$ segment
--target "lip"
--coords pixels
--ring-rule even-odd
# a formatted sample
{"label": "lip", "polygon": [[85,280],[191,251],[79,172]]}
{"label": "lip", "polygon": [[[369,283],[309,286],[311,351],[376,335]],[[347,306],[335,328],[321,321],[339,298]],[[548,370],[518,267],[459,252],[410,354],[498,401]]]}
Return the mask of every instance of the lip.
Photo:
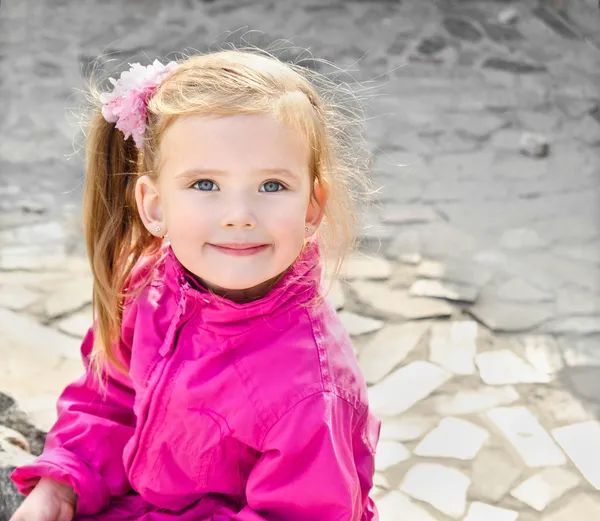
{"label": "lip", "polygon": [[234,256],[249,256],[257,254],[265,250],[269,246],[268,244],[246,243],[231,243],[211,244],[209,243],[210,246],[223,253]]}

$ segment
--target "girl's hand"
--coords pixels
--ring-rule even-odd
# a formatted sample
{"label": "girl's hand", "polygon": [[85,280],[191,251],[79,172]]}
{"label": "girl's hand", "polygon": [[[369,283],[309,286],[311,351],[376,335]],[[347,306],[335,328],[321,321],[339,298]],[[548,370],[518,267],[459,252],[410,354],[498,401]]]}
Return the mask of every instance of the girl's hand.
{"label": "girl's hand", "polygon": [[42,478],[11,518],[10,521],[72,521],[75,511],[76,496],[73,490],[70,486],[52,479]]}

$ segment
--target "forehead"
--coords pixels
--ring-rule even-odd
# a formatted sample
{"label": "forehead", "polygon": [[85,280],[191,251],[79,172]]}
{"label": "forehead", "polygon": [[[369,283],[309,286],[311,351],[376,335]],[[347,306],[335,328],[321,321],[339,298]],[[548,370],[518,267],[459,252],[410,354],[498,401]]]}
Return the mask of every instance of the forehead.
{"label": "forehead", "polygon": [[217,117],[193,116],[180,117],[165,131],[160,147],[162,169],[169,171],[197,168],[204,169],[239,170],[241,166],[248,169],[280,168],[298,172],[307,169],[309,158],[307,141],[301,134],[282,123],[272,116],[264,114],[252,114]]}

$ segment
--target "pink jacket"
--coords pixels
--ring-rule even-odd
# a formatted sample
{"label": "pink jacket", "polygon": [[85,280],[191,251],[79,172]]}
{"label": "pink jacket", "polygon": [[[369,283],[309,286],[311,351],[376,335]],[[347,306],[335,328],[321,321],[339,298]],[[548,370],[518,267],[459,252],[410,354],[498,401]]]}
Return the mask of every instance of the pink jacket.
{"label": "pink jacket", "polygon": [[[348,336],[328,302],[309,303],[318,291],[321,269],[316,245],[310,243],[290,271],[262,300],[240,305],[203,290],[187,275],[169,247],[164,250],[159,260],[137,270],[136,278],[153,269],[151,283],[125,307],[120,349],[129,377],[109,369],[107,398],[102,399],[90,371],[66,388],[58,402],[59,418],[49,433],[43,454],[32,464],[17,468],[11,476],[19,490],[27,495],[42,475],[69,483],[78,495],[76,519],[167,521],[175,518],[179,521],[374,521],[379,517],[369,496],[374,470],[374,454],[381,423],[369,412],[365,385]],[[91,329],[82,343],[82,356],[87,368],[94,336]]]}

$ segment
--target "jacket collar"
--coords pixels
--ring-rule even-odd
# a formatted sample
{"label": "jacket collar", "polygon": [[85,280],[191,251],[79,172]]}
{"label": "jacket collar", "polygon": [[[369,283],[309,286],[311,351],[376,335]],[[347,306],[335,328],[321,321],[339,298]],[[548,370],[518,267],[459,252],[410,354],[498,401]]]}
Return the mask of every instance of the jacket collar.
{"label": "jacket collar", "polygon": [[282,277],[264,297],[247,303],[237,303],[213,293],[198,283],[182,266],[169,244],[164,248],[163,267],[164,282],[173,291],[179,294],[180,304],[187,308],[190,300],[201,308],[203,322],[208,325],[241,323],[270,314],[293,305],[306,303],[318,295],[322,273],[318,241],[313,237],[305,245],[297,259]]}

